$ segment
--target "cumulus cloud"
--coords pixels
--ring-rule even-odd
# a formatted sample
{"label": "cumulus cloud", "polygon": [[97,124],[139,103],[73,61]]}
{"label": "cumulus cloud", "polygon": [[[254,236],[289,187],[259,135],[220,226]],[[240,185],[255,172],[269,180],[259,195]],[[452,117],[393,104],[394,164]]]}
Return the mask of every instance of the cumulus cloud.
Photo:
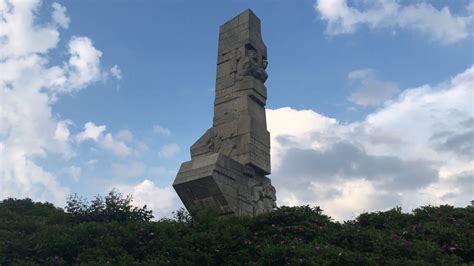
{"label": "cumulus cloud", "polygon": [[123,142],[121,141],[115,140],[111,133],[107,133],[104,137],[100,139],[98,143],[100,147],[104,149],[112,152],[120,156],[127,156],[131,153],[131,149]]}
{"label": "cumulus cloud", "polygon": [[55,22],[60,26],[64,28],[68,28],[70,22],[70,18],[66,16],[66,8],[58,3],[54,3],[52,4],[53,10],[52,17]]}
{"label": "cumulus cloud", "polygon": [[[312,110],[296,110],[289,107],[285,107],[274,110],[266,109],[268,126],[271,136],[271,145],[272,169],[278,169],[281,163],[281,157],[291,148],[299,148],[310,147],[315,149],[325,147],[327,143],[332,143],[341,130],[347,130],[343,127],[339,127],[336,119],[323,116]],[[321,136],[315,139],[314,135],[323,132],[333,132],[334,136]]]}
{"label": "cumulus cloud", "polygon": [[117,138],[126,142],[132,142],[134,138],[133,133],[131,131],[127,130],[120,130],[116,135]]}
{"label": "cumulus cloud", "polygon": [[125,195],[132,195],[133,199],[133,204],[140,207],[144,205],[148,205],[146,206],[153,211],[155,218],[159,218],[169,216],[171,215],[172,211],[176,210],[176,208],[180,206],[175,192],[171,186],[161,187],[155,185],[154,182],[146,179],[140,183],[133,185],[119,184],[115,186],[116,190]]}
{"label": "cumulus cloud", "polygon": [[345,0],[317,0],[315,6],[316,11],[320,14],[322,20],[327,21],[327,33],[332,35],[341,34],[346,34],[355,32],[358,26],[366,25],[373,29],[384,28],[396,29],[397,28],[414,30],[428,35],[435,40],[444,43],[453,43],[467,38],[470,33],[469,28],[472,24],[473,16],[469,5],[465,8],[468,15],[453,15],[448,7],[436,8],[429,3],[419,2],[404,4],[394,0],[376,1],[356,1],[350,4]]}
{"label": "cumulus cloud", "polygon": [[99,64],[102,52],[96,49],[89,38],[85,37],[73,37],[68,44],[70,57],[67,68],[69,74],[68,78],[69,84],[68,89],[80,89],[101,78],[101,72]]}
{"label": "cumulus cloud", "polygon": [[348,78],[356,87],[355,91],[352,93],[348,99],[352,102],[356,104],[364,107],[371,106],[377,106],[390,99],[399,91],[398,85],[393,82],[383,81],[376,79],[374,69],[361,69],[359,70],[355,70],[349,73]]}
{"label": "cumulus cloud", "polygon": [[158,125],[154,125],[153,127],[153,131],[156,133],[166,136],[170,136],[171,134],[171,130],[162,126]]}
{"label": "cumulus cloud", "polygon": [[68,128],[68,124],[70,124],[70,121],[61,121],[57,123],[57,128],[56,126],[55,134],[54,138],[58,140],[59,141],[66,142],[69,140],[70,132]]}
{"label": "cumulus cloud", "polygon": [[2,17],[0,21],[0,37],[2,41],[0,45],[0,60],[20,56],[26,56],[38,53],[42,54],[55,47],[59,39],[59,33],[55,25],[45,25],[39,26],[33,24],[36,17],[34,13],[39,9],[40,0],[29,1],[5,2],[0,5]]}
{"label": "cumulus cloud", "polygon": [[104,125],[98,126],[96,125],[92,122],[87,122],[84,126],[84,131],[81,132],[77,134],[76,139],[80,142],[90,139],[95,141],[97,142],[102,135],[105,130],[106,130],[106,126]]}
{"label": "cumulus cloud", "polygon": [[283,161],[285,162],[279,170],[279,174],[304,178],[311,177],[311,180],[324,182],[335,178],[344,179],[358,179],[362,178],[371,181],[377,187],[387,189],[393,189],[400,190],[422,188],[438,179],[438,172],[429,165],[431,164],[421,161],[405,161],[395,156],[379,156],[367,154],[363,148],[347,142],[339,142],[334,144],[328,150],[300,149],[291,149],[286,152]]}
{"label": "cumulus cloud", "polygon": [[[91,122],[87,122],[84,126],[84,130],[76,135],[76,139],[79,143],[85,140],[92,140],[97,143],[99,147],[120,156],[127,156],[131,154],[132,150],[125,142],[118,140],[110,133],[103,134],[107,130],[105,125],[98,126]],[[130,133],[132,132],[119,131],[119,133],[122,138],[126,135],[126,137],[134,137],[127,134]]]}
{"label": "cumulus cloud", "polygon": [[[444,170],[450,169],[450,172],[462,171],[465,166],[455,162],[461,162],[457,159],[451,160],[451,153],[437,151],[433,149],[431,138],[436,132],[453,130],[461,133],[465,130],[463,123],[471,119],[474,115],[474,110],[472,106],[474,79],[474,67],[471,66],[463,72],[446,82],[434,87],[427,85],[405,90],[388,105],[376,112],[367,116],[364,122],[358,129],[364,135],[369,137],[368,141],[371,143],[370,152],[380,154],[392,151],[407,159],[424,158],[432,158],[438,161],[444,162]],[[390,141],[379,141],[389,137],[394,143],[390,145]],[[404,145],[396,144],[398,142]]]}
{"label": "cumulus cloud", "polygon": [[407,209],[426,204],[450,204],[464,206],[468,204],[471,193],[466,190],[466,185],[472,176],[474,162],[472,140],[474,136],[474,110],[472,106],[474,79],[474,67],[470,67],[448,81],[436,86],[425,85],[415,88],[409,88],[361,121],[345,124],[319,114],[311,110],[295,110],[287,107],[274,110],[267,110],[268,126],[271,133],[273,172],[271,176],[277,189],[279,204],[309,204],[320,205],[328,213],[338,219],[348,219],[362,211],[370,211],[393,207],[399,205]]}
{"label": "cumulus cloud", "polygon": [[180,147],[178,144],[172,143],[170,144],[166,144],[162,146],[158,153],[159,157],[164,158],[170,158],[176,155],[180,152]]}
{"label": "cumulus cloud", "polygon": [[465,121],[461,122],[457,130],[459,131],[448,130],[435,132],[431,137],[432,144],[433,148],[439,151],[446,152],[451,152],[455,156],[462,157],[468,160],[474,158],[474,119],[471,117]]}
{"label": "cumulus cloud", "polygon": [[[40,158],[45,158],[53,152],[67,159],[75,155],[71,142],[69,126],[73,123],[68,120],[60,120],[52,110],[52,105],[60,99],[61,94],[77,91],[101,78],[100,61],[101,52],[94,47],[88,37],[75,37],[68,41],[69,60],[53,66],[49,61],[49,52],[57,47],[61,28],[67,28],[70,21],[66,14],[66,9],[58,4],[53,4],[52,9],[43,9],[39,0],[30,1],[4,1],[0,3],[0,74],[0,97],[2,101],[0,113],[0,198],[13,197],[29,197],[35,200],[49,201],[59,205],[64,203],[69,190],[61,184],[55,175],[47,171],[35,162]],[[38,23],[38,11],[51,10],[51,23]]]}

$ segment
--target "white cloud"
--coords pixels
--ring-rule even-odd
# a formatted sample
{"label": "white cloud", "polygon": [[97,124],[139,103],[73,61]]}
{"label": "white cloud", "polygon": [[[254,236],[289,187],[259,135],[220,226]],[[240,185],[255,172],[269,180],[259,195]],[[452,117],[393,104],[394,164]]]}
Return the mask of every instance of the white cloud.
{"label": "white cloud", "polygon": [[58,3],[56,3],[56,2],[52,4],[53,10],[52,18],[58,25],[64,28],[68,28],[70,22],[70,18],[66,16],[66,8]]}
{"label": "white cloud", "polygon": [[144,174],[147,167],[146,166],[143,162],[131,162],[133,163],[126,164],[122,164],[116,163],[112,164],[112,170],[115,176],[118,177],[128,177],[126,178],[132,177],[136,177],[140,176]]}
{"label": "white cloud", "polygon": [[92,45],[92,41],[86,37],[73,37],[69,43],[69,50],[70,58],[68,63],[69,69],[69,75],[68,79],[69,83],[69,88],[76,89],[80,89],[95,81],[99,80],[101,78],[100,63],[100,57],[102,56],[102,52],[98,50]]}
{"label": "white cloud", "polygon": [[141,208],[143,205],[147,205],[148,209],[154,210],[153,211],[155,218],[159,218],[168,216],[180,206],[175,192],[171,186],[161,187],[156,186],[152,181],[147,179],[135,185],[130,185],[120,184],[115,186],[116,190],[125,195],[129,195],[129,194],[133,196],[133,204]]}
{"label": "white cloud", "polygon": [[54,175],[46,171],[29,159],[27,153],[19,148],[13,149],[7,147],[2,143],[0,143],[0,198],[6,198],[10,197],[17,198],[32,198],[38,201],[47,201],[52,202],[60,206],[64,204],[66,198],[69,193],[69,189],[63,186],[59,183]]}
{"label": "white cloud", "polygon": [[[76,135],[76,140],[80,143],[86,140],[92,140],[97,143],[99,147],[103,149],[111,152],[116,154],[120,156],[127,156],[131,154],[132,150],[127,144],[119,140],[116,140],[111,133],[105,133],[106,129],[105,125],[98,126],[91,122],[87,122],[84,127],[84,131],[81,132]],[[120,131],[120,136],[127,138],[133,138],[133,135],[128,135],[132,132]]]}
{"label": "white cloud", "polygon": [[2,14],[2,18],[0,21],[0,39],[2,39],[0,46],[0,60],[4,60],[8,58],[20,56],[26,56],[37,53],[42,54],[55,47],[59,39],[59,33],[56,27],[52,25],[34,25],[34,21],[36,17],[34,14],[39,7],[40,1],[37,0],[27,1],[5,2],[0,6],[0,14]]}
{"label": "white cloud", "polygon": [[330,118],[319,114],[312,110],[295,110],[288,107],[273,110],[269,109],[266,110],[268,126],[271,133],[271,143],[272,169],[277,170],[281,163],[281,158],[286,152],[289,147],[307,147],[322,148],[331,136],[324,136],[324,138],[316,139],[314,138],[314,134],[320,132],[338,131],[339,130],[336,119]]}
{"label": "white cloud", "polygon": [[162,146],[158,154],[160,156],[158,157],[166,158],[170,158],[176,155],[180,152],[180,147],[178,144],[172,143],[170,144],[166,144]]}
{"label": "white cloud", "polygon": [[130,155],[131,151],[131,150],[124,142],[115,140],[111,133],[107,133],[104,138],[100,139],[98,143],[100,147],[104,149],[112,152],[120,156],[126,156]]}
{"label": "white cloud", "polygon": [[110,72],[113,76],[119,80],[123,79],[122,78],[122,73],[120,68],[116,65],[114,65],[110,70]]}
{"label": "white cloud", "polygon": [[434,86],[426,85],[405,90],[396,98],[384,104],[380,109],[369,115],[362,121],[344,124],[310,110],[295,110],[287,107],[274,110],[267,110],[268,126],[271,133],[273,173],[271,177],[276,187],[279,204],[309,204],[320,205],[326,212],[338,219],[348,219],[363,211],[371,211],[389,208],[399,205],[407,210],[421,205],[432,204],[450,204],[458,206],[466,206],[473,192],[472,185],[474,167],[474,146],[470,143],[474,137],[474,110],[471,105],[474,98],[474,67],[470,67],[447,82]]}
{"label": "white cloud", "polygon": [[57,123],[57,125],[54,138],[58,140],[63,142],[67,142],[69,140],[70,132],[68,128],[68,121],[61,121]]}
{"label": "white cloud", "polygon": [[80,167],[76,166],[73,165],[73,166],[66,167],[61,169],[59,172],[60,175],[64,174],[65,175],[69,176],[73,181],[78,182],[81,176],[82,169]]}
{"label": "white cloud", "polygon": [[[449,81],[434,87],[427,85],[403,91],[397,98],[380,110],[368,116],[360,128],[369,137],[368,142],[373,143],[369,147],[371,152],[381,154],[391,151],[396,152],[399,156],[411,159],[426,157],[445,162],[444,165],[454,171],[461,171],[458,159],[453,160],[450,153],[437,151],[432,144],[432,137],[440,132],[461,132],[465,130],[463,124],[474,116],[474,111],[472,107],[474,80],[474,67],[470,67]],[[390,138],[392,141],[380,141],[385,137]],[[391,142],[396,143],[391,145],[386,144]],[[404,144],[399,146],[400,142]]]}
{"label": "white cloud", "polygon": [[[373,29],[382,28],[404,28],[413,30],[427,34],[433,39],[443,43],[453,43],[467,38],[469,34],[469,28],[472,23],[473,18],[471,13],[470,16],[452,15],[448,7],[437,9],[428,3],[421,2],[404,5],[395,0],[375,1],[357,1],[350,6],[346,0],[317,0],[315,6],[316,11],[320,13],[321,19],[327,22],[327,34],[342,34],[353,33],[359,25],[367,25]],[[465,8],[469,10],[469,6]]]}
{"label": "white cloud", "polygon": [[0,167],[0,198],[13,197],[29,197],[35,200],[49,201],[61,206],[70,190],[60,184],[55,175],[45,170],[35,162],[40,158],[45,158],[52,153],[58,154],[67,159],[74,155],[68,125],[73,123],[68,120],[60,120],[58,115],[53,113],[52,108],[53,104],[58,101],[61,93],[69,93],[81,89],[100,78],[100,58],[101,52],[92,46],[92,42],[87,37],[75,37],[68,42],[70,57],[68,61],[52,65],[49,61],[50,51],[56,48],[59,40],[59,27],[67,27],[69,19],[65,13],[65,8],[53,3],[51,23],[38,23],[38,12],[43,11],[40,0],[29,1],[0,1],[0,8],[0,87]]}
{"label": "white cloud", "polygon": [[95,141],[99,141],[99,138],[102,137],[103,133],[106,129],[105,125],[98,126],[96,125],[92,122],[87,122],[84,126],[84,131],[79,133],[76,137],[76,139],[80,142],[90,139]]}
{"label": "white cloud", "polygon": [[352,93],[348,99],[352,102],[356,104],[364,107],[371,106],[377,106],[390,99],[397,93],[400,91],[397,84],[393,82],[383,81],[376,79],[374,70],[370,69],[361,69],[359,70],[355,70],[349,73],[348,78],[352,81],[353,85],[357,86],[356,90]]}
{"label": "white cloud", "polygon": [[352,80],[358,80],[362,79],[373,78],[374,77],[374,73],[373,69],[367,68],[365,69],[359,69],[351,71],[348,75],[348,78]]}
{"label": "white cloud", "polygon": [[154,125],[153,127],[153,131],[156,133],[166,136],[170,136],[171,134],[171,133],[170,129],[163,127],[159,125]]}
{"label": "white cloud", "polygon": [[374,187],[373,183],[363,179],[358,180],[338,181],[328,184],[320,184],[313,182],[309,183],[307,192],[313,196],[308,200],[301,200],[299,195],[294,191],[288,190],[284,188],[277,190],[278,196],[283,198],[280,202],[285,205],[292,206],[307,204],[322,206],[325,214],[329,214],[332,218],[339,219],[350,219],[354,218],[360,214],[368,211],[379,210],[380,208],[395,207],[395,205],[389,206],[378,205],[377,201],[386,197],[391,197],[386,192],[381,191]]}
{"label": "white cloud", "polygon": [[121,130],[115,134],[117,138],[126,142],[132,142],[134,138],[133,133],[128,130]]}

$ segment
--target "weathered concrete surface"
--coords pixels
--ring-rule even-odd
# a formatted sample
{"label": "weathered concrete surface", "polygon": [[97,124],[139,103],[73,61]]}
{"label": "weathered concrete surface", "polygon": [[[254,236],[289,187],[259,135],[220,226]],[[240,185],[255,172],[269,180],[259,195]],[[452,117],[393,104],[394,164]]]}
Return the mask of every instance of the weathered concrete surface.
{"label": "weathered concrete surface", "polygon": [[276,195],[270,179],[265,176],[271,173],[270,154],[270,137],[266,124],[265,106],[267,98],[267,90],[264,83],[268,77],[265,71],[267,64],[267,49],[261,38],[260,20],[251,10],[247,9],[220,27],[216,78],[213,126],[191,146],[191,160],[182,164],[173,186],[188,210],[194,206],[205,206],[215,208],[228,215],[254,215],[271,211],[275,207]]}

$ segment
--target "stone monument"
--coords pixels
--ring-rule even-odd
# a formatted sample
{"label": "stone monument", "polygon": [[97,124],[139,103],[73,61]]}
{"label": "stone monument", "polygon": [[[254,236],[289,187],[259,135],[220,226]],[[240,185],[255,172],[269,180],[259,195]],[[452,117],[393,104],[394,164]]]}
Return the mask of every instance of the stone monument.
{"label": "stone monument", "polygon": [[259,19],[251,10],[247,9],[220,27],[215,92],[213,126],[191,146],[191,161],[184,162],[181,166],[173,184],[174,188],[187,209],[197,206],[215,208],[223,215],[255,215],[272,211],[276,206],[276,191],[267,175],[271,173],[270,154],[270,136],[267,130],[265,108],[267,93],[264,83],[267,78],[266,68],[267,64],[267,49],[262,40]]}

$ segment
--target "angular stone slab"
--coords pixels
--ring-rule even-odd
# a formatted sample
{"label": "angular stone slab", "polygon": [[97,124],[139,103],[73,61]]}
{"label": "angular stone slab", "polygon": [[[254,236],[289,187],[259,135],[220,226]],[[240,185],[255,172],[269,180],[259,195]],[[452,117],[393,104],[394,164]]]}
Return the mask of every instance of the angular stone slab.
{"label": "angular stone slab", "polygon": [[260,191],[260,187],[271,186],[270,193],[273,187],[271,185],[269,179],[263,176],[250,176],[245,166],[227,156],[217,153],[209,155],[200,157],[194,160],[183,163],[173,184],[174,188],[187,209],[197,206],[218,209],[223,215],[253,215],[266,212],[259,204],[273,206],[275,198],[270,195],[264,195],[258,199],[259,194],[254,191]]}

